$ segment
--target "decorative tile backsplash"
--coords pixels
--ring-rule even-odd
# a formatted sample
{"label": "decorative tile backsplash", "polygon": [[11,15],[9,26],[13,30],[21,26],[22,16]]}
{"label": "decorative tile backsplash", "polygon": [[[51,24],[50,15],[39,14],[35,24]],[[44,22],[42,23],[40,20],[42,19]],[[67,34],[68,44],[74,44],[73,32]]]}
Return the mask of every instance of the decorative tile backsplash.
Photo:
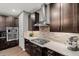
{"label": "decorative tile backsplash", "polygon": [[50,32],[50,28],[48,27],[40,27],[40,36],[47,39],[52,40],[63,43],[65,43],[67,39],[68,39],[72,36],[78,36],[79,38],[79,34],[77,33],[71,33],[59,32]]}

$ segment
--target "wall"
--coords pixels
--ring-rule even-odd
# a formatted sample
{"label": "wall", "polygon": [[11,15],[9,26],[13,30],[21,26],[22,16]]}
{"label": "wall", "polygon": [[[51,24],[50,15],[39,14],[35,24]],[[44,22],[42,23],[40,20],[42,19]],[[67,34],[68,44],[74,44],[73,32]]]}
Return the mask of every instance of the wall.
{"label": "wall", "polygon": [[79,38],[79,34],[77,33],[71,33],[59,32],[50,32],[50,30],[49,26],[47,27],[40,27],[40,36],[49,40],[57,41],[58,42],[62,43],[66,43],[66,40],[70,38],[72,36],[78,36]]}
{"label": "wall", "polygon": [[24,13],[24,18],[23,22],[24,32],[28,31],[28,17],[29,13],[25,12]]}
{"label": "wall", "polygon": [[23,41],[24,43],[23,34],[23,15],[25,14],[21,13],[19,17],[19,48],[20,46],[23,50],[24,48],[24,44]]}
{"label": "wall", "polygon": [[28,14],[24,12],[22,12],[19,16],[19,47],[20,47],[24,50],[25,50],[24,45],[24,34],[23,33],[28,30]]}

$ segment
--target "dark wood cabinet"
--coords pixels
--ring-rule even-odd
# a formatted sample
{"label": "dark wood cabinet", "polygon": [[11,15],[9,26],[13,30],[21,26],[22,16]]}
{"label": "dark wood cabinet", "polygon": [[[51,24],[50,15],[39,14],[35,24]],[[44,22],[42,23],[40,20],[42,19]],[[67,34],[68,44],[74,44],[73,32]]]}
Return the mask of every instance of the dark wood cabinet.
{"label": "dark wood cabinet", "polygon": [[39,30],[39,26],[33,26],[37,23],[39,23],[39,13],[35,12],[33,13],[28,16],[29,17],[28,24],[29,22],[28,26],[29,24],[29,30],[32,31],[33,30],[34,31],[38,31]]}
{"label": "dark wood cabinet", "polygon": [[59,32],[61,28],[60,27],[61,23],[60,22],[61,18],[60,20],[60,3],[58,7],[57,5],[58,4],[52,3],[54,4],[50,4],[50,16],[51,14],[50,18],[51,16],[50,21],[50,31],[53,32]]}
{"label": "dark wood cabinet", "polygon": [[3,17],[4,16],[0,16],[0,31],[5,31],[6,28],[5,27],[6,23],[5,25],[5,19],[6,21],[5,16]]}
{"label": "dark wood cabinet", "polygon": [[13,47],[18,45],[19,44],[18,41],[19,40],[7,41],[6,38],[0,38],[0,51],[5,49]]}
{"label": "dark wood cabinet", "polygon": [[10,16],[0,16],[0,31],[6,31],[6,27],[18,27],[19,24],[17,23],[19,22],[18,19],[18,18]]}
{"label": "dark wood cabinet", "polygon": [[46,49],[46,54],[44,55],[49,56],[65,56],[61,54],[50,49],[46,48],[47,50]]}
{"label": "dark wood cabinet", "polygon": [[[50,5],[50,16],[51,14],[50,19],[50,31],[53,32],[65,32],[78,33],[79,31],[79,23],[78,25],[79,21],[78,18],[79,18],[78,14],[79,16],[79,13],[78,8],[79,10],[78,6],[79,8],[79,4],[77,3],[55,3],[57,4],[53,3],[51,4]],[[54,10],[55,10],[55,11],[54,12]]]}
{"label": "dark wood cabinet", "polygon": [[45,56],[44,50],[45,51],[46,51],[45,48],[39,46],[31,42],[27,39],[25,39],[25,48],[26,52],[27,52],[32,56]]}
{"label": "dark wood cabinet", "polygon": [[12,27],[14,25],[13,22],[14,18],[12,17],[6,17],[6,27]]}
{"label": "dark wood cabinet", "polygon": [[7,43],[6,38],[0,38],[0,50],[3,50],[7,48]]}
{"label": "dark wood cabinet", "polygon": [[[29,40],[25,39],[25,50],[32,56],[40,56],[41,54],[41,52],[40,47],[38,50],[38,46],[30,42]],[[37,54],[37,52],[38,52],[38,53]]]}
{"label": "dark wood cabinet", "polygon": [[6,27],[14,27],[18,26],[18,19],[14,17],[10,16],[6,17]]}
{"label": "dark wood cabinet", "polygon": [[8,41],[7,44],[7,48],[10,48],[18,45],[19,44],[18,40],[11,40],[13,41]]}
{"label": "dark wood cabinet", "polygon": [[32,53],[31,50],[32,52],[31,43],[29,40],[25,39],[25,50],[31,55]]}
{"label": "dark wood cabinet", "polygon": [[19,20],[20,19],[16,18],[14,20],[14,27],[19,27]]}
{"label": "dark wood cabinet", "polygon": [[74,25],[73,27],[74,23],[73,23],[75,19],[74,18],[73,13],[74,15],[74,11],[73,7],[74,9],[74,4],[70,3],[71,4],[65,3],[64,2],[62,7],[61,5],[61,32],[74,32],[73,28],[74,30]]}
{"label": "dark wood cabinet", "polygon": [[64,56],[61,54],[56,52],[45,47],[41,47],[31,42],[27,39],[25,39],[25,48],[26,52],[27,52],[32,56]]}
{"label": "dark wood cabinet", "polygon": [[77,3],[77,30],[79,34],[79,3]]}

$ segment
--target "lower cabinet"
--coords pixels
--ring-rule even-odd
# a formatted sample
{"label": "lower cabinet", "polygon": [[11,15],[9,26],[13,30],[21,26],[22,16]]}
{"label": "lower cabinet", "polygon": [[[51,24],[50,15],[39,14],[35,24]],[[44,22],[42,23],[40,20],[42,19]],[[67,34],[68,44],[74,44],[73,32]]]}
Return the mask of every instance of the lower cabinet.
{"label": "lower cabinet", "polygon": [[29,40],[25,39],[25,48],[26,52],[27,52],[32,56],[44,56],[45,55],[44,52],[44,48],[41,47],[37,45],[30,42]]}
{"label": "lower cabinet", "polygon": [[27,52],[32,56],[63,56],[63,55],[54,51],[44,47],[41,47],[33,43],[26,39],[25,40],[25,48],[26,52]]}
{"label": "lower cabinet", "polygon": [[31,52],[32,54],[30,55],[35,56],[45,56],[45,55],[44,51],[45,53],[45,48],[43,47],[41,47],[32,43],[31,48],[32,48]]}
{"label": "lower cabinet", "polygon": [[13,47],[18,45],[18,40],[9,41],[7,42],[6,38],[4,39],[0,39],[0,51],[5,49]]}
{"label": "lower cabinet", "polygon": [[0,41],[0,50],[6,49],[7,47],[7,42],[5,38],[1,38]]}
{"label": "lower cabinet", "polygon": [[7,44],[7,48],[10,48],[18,45],[19,44],[18,40],[11,40],[13,41],[8,41]]}
{"label": "lower cabinet", "polygon": [[65,56],[59,53],[54,51],[47,48],[46,56]]}

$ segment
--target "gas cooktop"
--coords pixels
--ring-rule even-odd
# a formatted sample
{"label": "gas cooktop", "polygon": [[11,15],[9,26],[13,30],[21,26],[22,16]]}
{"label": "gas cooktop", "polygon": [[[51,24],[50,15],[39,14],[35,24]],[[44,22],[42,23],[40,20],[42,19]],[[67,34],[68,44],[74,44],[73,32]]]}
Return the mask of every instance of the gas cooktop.
{"label": "gas cooktop", "polygon": [[43,45],[49,42],[49,40],[47,40],[38,38],[36,39],[31,40],[31,41],[41,45]]}

